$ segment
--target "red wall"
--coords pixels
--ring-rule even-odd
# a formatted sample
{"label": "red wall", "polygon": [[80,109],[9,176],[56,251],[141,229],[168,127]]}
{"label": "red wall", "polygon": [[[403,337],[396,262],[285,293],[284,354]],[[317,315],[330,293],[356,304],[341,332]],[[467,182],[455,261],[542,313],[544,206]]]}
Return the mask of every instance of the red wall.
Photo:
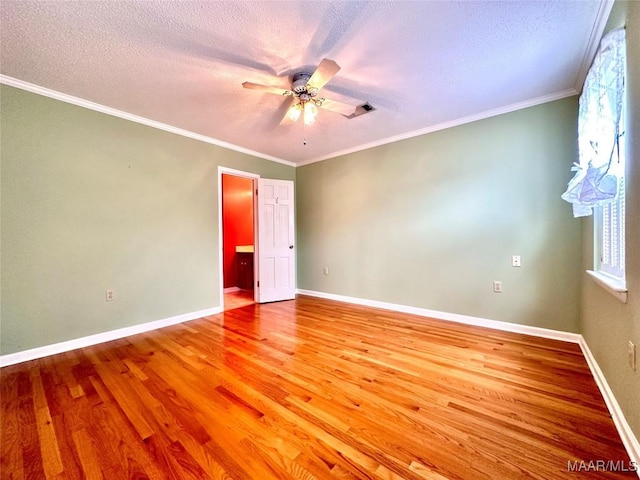
{"label": "red wall", "polygon": [[222,175],[222,204],[223,226],[223,268],[224,288],[237,286],[237,269],[235,249],[237,245],[254,245],[253,194],[253,183],[251,179],[229,175]]}

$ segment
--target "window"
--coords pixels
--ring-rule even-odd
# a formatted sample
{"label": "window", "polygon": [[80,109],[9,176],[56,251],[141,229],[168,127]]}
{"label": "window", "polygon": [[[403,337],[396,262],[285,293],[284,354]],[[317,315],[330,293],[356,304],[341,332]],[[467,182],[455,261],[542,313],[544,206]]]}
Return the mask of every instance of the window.
{"label": "window", "polygon": [[594,216],[594,269],[598,272],[611,276],[624,284],[625,278],[625,160],[624,113],[625,109],[624,104],[620,121],[621,125],[619,138],[609,171],[618,179],[618,186],[617,195],[614,201],[595,208]]}
{"label": "window", "polygon": [[587,75],[579,103],[578,126],[578,147],[579,161],[572,169],[575,173],[562,197],[572,204],[574,217],[594,215],[594,271],[589,271],[596,281],[622,300],[626,302],[625,267],[625,149],[624,145],[625,115],[625,82],[626,52],[625,29],[618,29],[608,34],[603,38],[593,63]]}

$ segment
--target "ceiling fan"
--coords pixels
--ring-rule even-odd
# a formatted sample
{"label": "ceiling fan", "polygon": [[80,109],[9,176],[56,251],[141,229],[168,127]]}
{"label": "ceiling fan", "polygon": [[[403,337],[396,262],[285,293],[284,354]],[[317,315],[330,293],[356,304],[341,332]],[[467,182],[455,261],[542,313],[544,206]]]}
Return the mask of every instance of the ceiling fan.
{"label": "ceiling fan", "polygon": [[290,106],[280,124],[285,125],[297,121],[301,115],[306,126],[313,123],[319,107],[338,113],[350,118],[356,113],[357,107],[323,97],[318,96],[319,91],[331,80],[340,69],[337,62],[324,58],[313,73],[299,72],[292,75],[291,90],[248,82],[242,84],[244,88],[259,90],[291,98]]}

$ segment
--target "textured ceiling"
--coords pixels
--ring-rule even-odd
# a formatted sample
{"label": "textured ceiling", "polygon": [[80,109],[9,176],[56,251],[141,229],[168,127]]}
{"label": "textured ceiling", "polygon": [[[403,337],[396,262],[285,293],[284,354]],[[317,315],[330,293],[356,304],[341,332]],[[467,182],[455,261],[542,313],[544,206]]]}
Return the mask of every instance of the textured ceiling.
{"label": "textured ceiling", "polygon": [[[1,45],[0,70],[3,83],[28,83],[211,138],[213,143],[228,144],[270,158],[299,164],[307,163],[473,119],[577,93],[612,4],[595,1],[368,1],[221,1],[21,1],[1,0]],[[354,105],[370,102],[377,110],[351,120],[321,108],[315,124],[305,127],[301,121],[288,127],[278,125],[289,101],[279,96],[241,87],[244,80],[290,89],[290,75],[301,70],[313,71],[322,58],[334,59],[342,68],[322,90],[322,96]]]}

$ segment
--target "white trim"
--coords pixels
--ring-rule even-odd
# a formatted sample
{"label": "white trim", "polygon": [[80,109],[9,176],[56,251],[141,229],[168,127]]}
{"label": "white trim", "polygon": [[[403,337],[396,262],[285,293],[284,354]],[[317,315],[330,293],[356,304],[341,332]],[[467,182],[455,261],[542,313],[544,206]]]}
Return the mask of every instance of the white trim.
{"label": "white trim", "polygon": [[[298,289],[297,293],[310,296],[400,312],[482,327],[492,328],[498,330],[524,334],[574,343],[579,345],[596,383],[602,395],[623,443],[632,462],[640,466],[640,445],[625,417],[613,393],[582,335],[573,333],[486,319],[482,318],[436,311],[420,308],[339,295],[302,289]],[[640,478],[640,469],[636,472]]]}
{"label": "white trim", "polygon": [[628,291],[625,284],[621,281],[603,273],[591,270],[586,270],[586,272],[595,282],[597,284],[617,299],[623,303],[627,303],[627,297]]}
{"label": "white trim", "polygon": [[296,163],[272,156],[213,138],[142,117],[86,100],[33,84],[2,74],[0,74],[0,83],[85,108],[155,128],[245,154],[282,164],[293,167],[299,167],[344,155],[372,148],[461,125],[557,100],[579,94],[578,90],[572,88],[524,101],[508,105],[487,111],[383,139],[354,147],[331,153],[327,155]]}
{"label": "white trim", "polygon": [[637,439],[627,421],[611,389],[608,384],[604,375],[588,346],[585,339],[581,338],[579,344],[589,367],[602,395],[623,443],[629,455],[632,462],[636,462],[639,468],[636,473],[640,476],[640,444]]}
{"label": "white trim", "polygon": [[529,335],[574,343],[580,343],[582,336],[579,334],[549,329],[538,327],[493,320],[459,314],[443,312],[416,307],[364,299],[302,289],[298,289],[296,293],[343,302],[406,313],[465,324],[489,328],[504,331]]}
{"label": "white trim", "polygon": [[[640,466],[640,444],[628,423],[605,377],[582,335],[536,327],[519,325],[476,317],[454,314],[394,304],[301,289],[297,289],[296,293],[322,298],[423,316],[518,333],[522,333],[541,337],[567,341],[579,345],[596,383],[602,395],[619,434],[632,462]],[[0,368],[40,358],[106,342],[142,333],[200,318],[221,313],[222,306],[208,309],[110,331],[10,354],[0,356]],[[640,478],[640,469],[637,474]]]}
{"label": "white trim", "polygon": [[0,367],[3,367],[73,350],[90,346],[126,337],[150,331],[204,317],[217,314],[223,312],[222,307],[214,307],[208,309],[179,315],[159,320],[131,326],[74,339],[5,355],[0,356]]}
{"label": "white trim", "polygon": [[218,166],[218,170],[220,174],[226,174],[243,177],[247,178],[256,179],[260,178],[259,174],[243,171],[222,166]]}
{"label": "white trim", "polygon": [[508,105],[476,114],[456,119],[446,122],[409,132],[404,133],[376,141],[339,151],[320,157],[297,163],[295,167],[299,167],[344,155],[415,137],[454,127],[527,108],[558,100],[579,94],[576,89],[572,88],[528,100]]}
{"label": "white trim", "polygon": [[574,83],[576,91],[581,92],[585,78],[594,58],[602,37],[609,17],[614,4],[614,0],[602,0],[599,5],[599,8],[595,18],[588,42],[585,48],[581,64]]}
{"label": "white trim", "polygon": [[241,290],[239,287],[235,286],[234,287],[230,287],[226,288],[223,289],[223,293],[231,293],[241,291]]}
{"label": "white trim", "polygon": [[149,119],[76,97],[33,84],[2,74],[0,74],[0,83],[71,104],[120,118],[168,132],[217,146],[274,162],[283,164],[288,166],[295,167],[295,163],[236,145],[213,138]]}

